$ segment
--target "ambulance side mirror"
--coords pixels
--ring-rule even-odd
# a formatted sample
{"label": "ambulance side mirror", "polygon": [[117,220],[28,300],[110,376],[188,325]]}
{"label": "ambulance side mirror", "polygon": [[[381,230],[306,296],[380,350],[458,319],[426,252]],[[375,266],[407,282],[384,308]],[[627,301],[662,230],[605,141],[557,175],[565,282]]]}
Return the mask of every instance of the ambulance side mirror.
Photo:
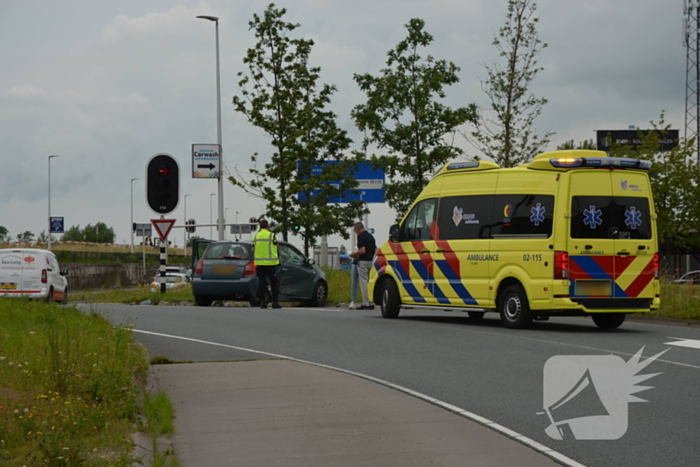
{"label": "ambulance side mirror", "polygon": [[399,242],[400,240],[400,228],[398,224],[395,224],[390,227],[389,236],[390,241],[395,242]]}

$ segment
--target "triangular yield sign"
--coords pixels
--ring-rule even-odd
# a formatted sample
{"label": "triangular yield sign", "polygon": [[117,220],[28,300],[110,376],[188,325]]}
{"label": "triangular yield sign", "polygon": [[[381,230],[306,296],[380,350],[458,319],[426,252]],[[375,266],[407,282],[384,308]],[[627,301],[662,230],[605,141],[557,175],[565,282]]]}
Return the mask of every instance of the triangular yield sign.
{"label": "triangular yield sign", "polygon": [[169,234],[173,226],[176,221],[175,219],[152,219],[151,222],[162,241],[166,241]]}

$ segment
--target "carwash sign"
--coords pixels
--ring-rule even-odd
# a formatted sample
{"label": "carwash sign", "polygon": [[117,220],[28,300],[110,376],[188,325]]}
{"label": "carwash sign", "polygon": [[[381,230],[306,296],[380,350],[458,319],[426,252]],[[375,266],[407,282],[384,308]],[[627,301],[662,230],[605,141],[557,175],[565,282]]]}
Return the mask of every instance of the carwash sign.
{"label": "carwash sign", "polygon": [[218,144],[192,144],[192,178],[201,178],[218,179],[220,171],[220,149]]}

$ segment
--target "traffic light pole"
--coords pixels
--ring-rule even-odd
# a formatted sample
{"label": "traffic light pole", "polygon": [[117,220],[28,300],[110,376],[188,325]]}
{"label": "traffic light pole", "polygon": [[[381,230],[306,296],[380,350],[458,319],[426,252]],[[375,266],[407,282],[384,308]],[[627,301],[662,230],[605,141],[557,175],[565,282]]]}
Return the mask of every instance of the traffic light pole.
{"label": "traffic light pole", "polygon": [[[162,294],[166,293],[166,274],[167,256],[167,252],[166,248],[167,244],[167,236],[165,241],[161,241],[160,250],[160,293]],[[164,219],[164,216],[161,216],[161,219]]]}

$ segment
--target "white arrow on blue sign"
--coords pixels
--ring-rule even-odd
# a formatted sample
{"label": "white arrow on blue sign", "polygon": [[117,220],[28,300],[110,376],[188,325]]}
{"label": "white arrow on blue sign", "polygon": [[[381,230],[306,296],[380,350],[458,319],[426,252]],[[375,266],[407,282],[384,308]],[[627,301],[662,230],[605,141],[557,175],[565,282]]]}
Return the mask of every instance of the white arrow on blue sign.
{"label": "white arrow on blue sign", "polygon": [[[353,175],[358,182],[358,187],[354,189],[357,193],[351,192],[346,192],[344,196],[337,198],[331,198],[328,203],[348,203],[355,200],[361,200],[367,203],[384,203],[384,191],[385,175],[382,169],[374,169],[370,163],[366,162],[361,162]],[[323,169],[323,166],[314,166],[312,169],[312,174],[320,173]],[[299,199],[302,202],[305,198],[305,193],[298,193]],[[326,165],[336,163],[333,161],[324,161]],[[317,190],[311,191],[311,196],[316,196]],[[339,182],[329,182],[336,185]]]}
{"label": "white arrow on blue sign", "polygon": [[62,217],[51,217],[50,220],[50,233],[64,233],[64,218]]}

